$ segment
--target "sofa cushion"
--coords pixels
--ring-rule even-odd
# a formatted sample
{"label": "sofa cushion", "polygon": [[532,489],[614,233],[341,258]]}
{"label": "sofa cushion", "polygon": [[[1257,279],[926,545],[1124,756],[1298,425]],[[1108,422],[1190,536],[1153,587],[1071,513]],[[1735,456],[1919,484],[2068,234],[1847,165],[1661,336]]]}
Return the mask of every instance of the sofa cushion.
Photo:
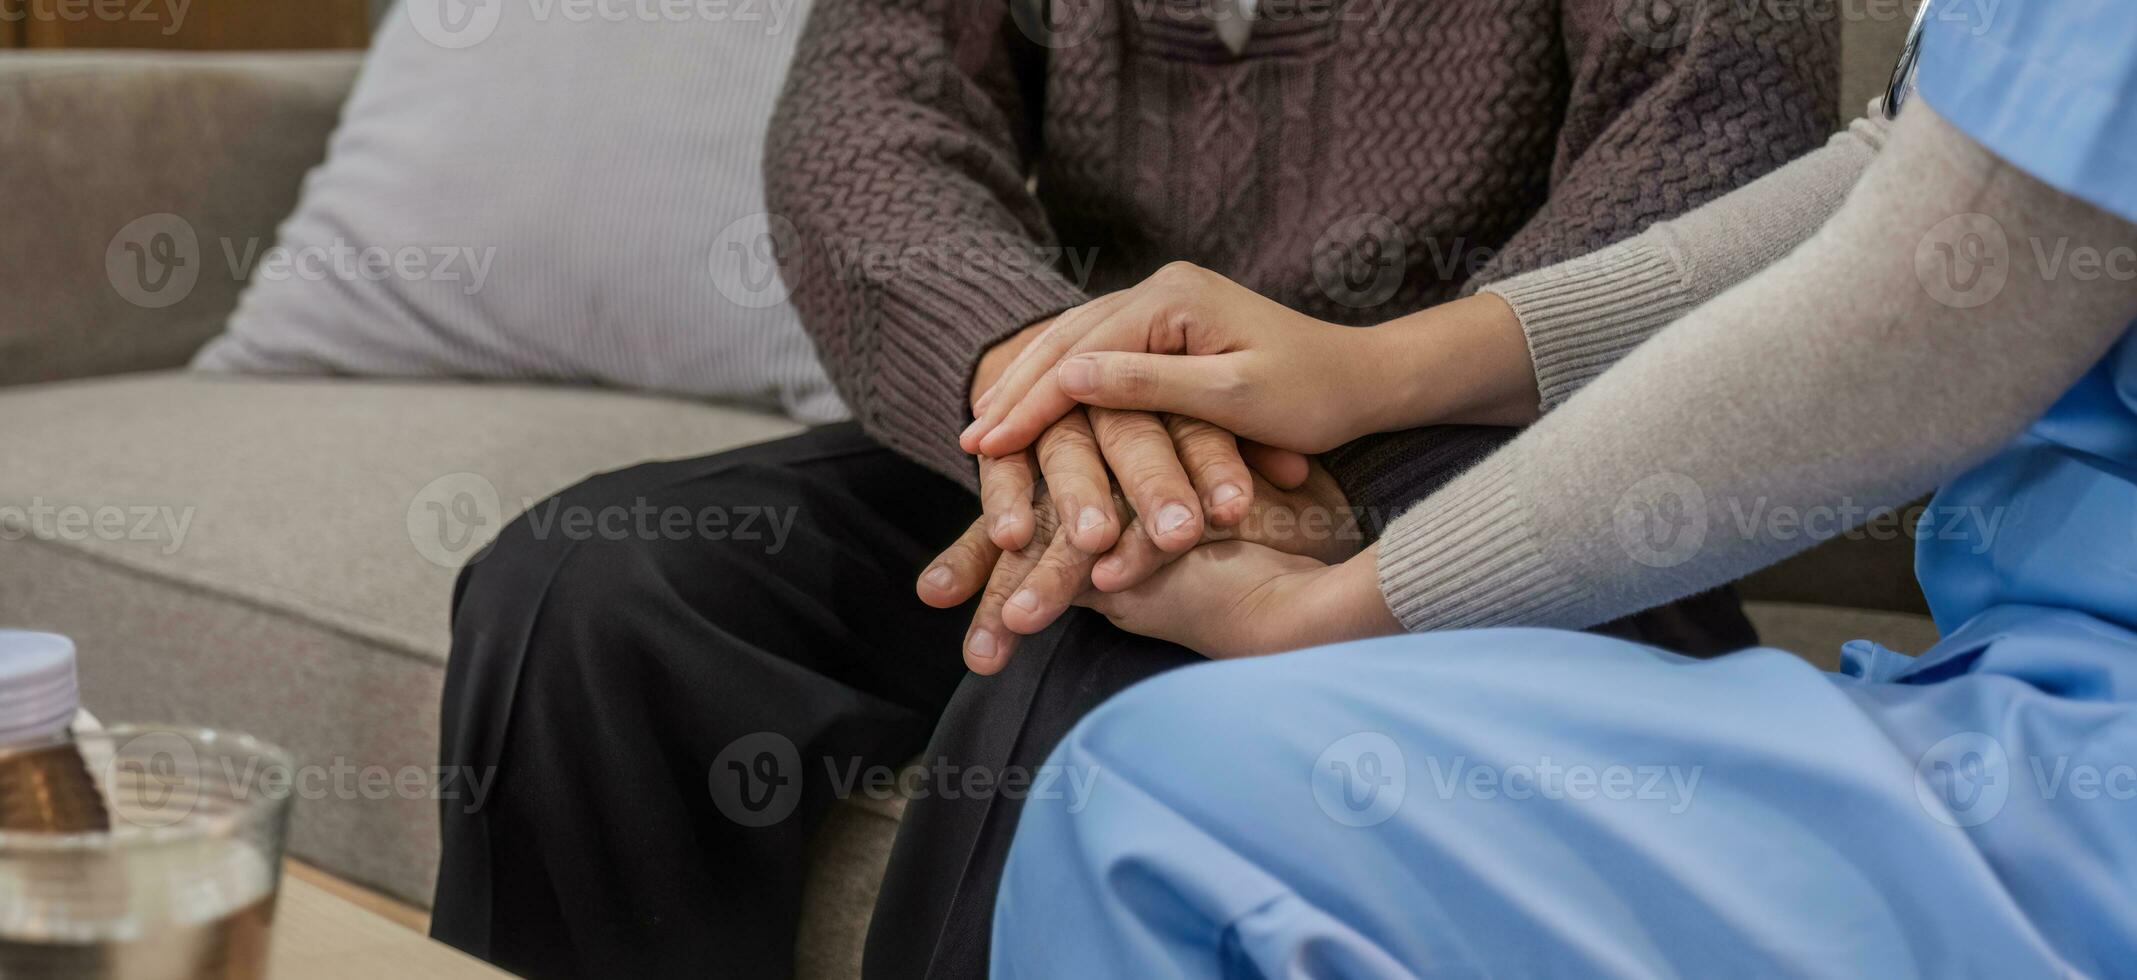
{"label": "sofa cushion", "polygon": [[[798,425],[771,414],[588,389],[405,382],[233,379],[173,372],[0,389],[0,614],[0,623],[67,633],[78,641],[85,702],[107,719],[211,725],[248,730],[286,745],[307,765],[402,769],[434,763],[442,666],[449,644],[447,613],[456,566],[518,509],[588,475],[654,458],[696,456],[796,432]],[[356,786],[300,802],[291,847],[296,854],[405,898],[427,903],[437,850],[434,802]]]}
{"label": "sofa cushion", "polygon": [[623,388],[782,406],[797,419],[821,423],[848,417],[775,273],[772,246],[792,225],[766,212],[761,167],[765,134],[807,4],[614,5],[587,17],[571,4],[466,4],[459,0],[408,0],[383,19],[323,164],[306,178],[300,203],[255,263],[226,333],[201,351],[196,366],[243,373],[587,381]]}

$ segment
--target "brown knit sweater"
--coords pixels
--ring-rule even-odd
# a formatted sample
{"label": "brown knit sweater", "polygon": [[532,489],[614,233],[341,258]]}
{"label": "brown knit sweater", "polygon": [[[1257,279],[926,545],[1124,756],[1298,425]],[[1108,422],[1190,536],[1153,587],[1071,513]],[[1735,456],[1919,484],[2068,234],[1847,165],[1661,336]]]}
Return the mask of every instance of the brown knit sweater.
{"label": "brown knit sweater", "polygon": [[[1091,296],[1132,285],[1170,259],[1202,264],[1292,308],[1335,322],[1373,324],[1449,299],[1492,279],[1590,251],[1713,198],[1818,145],[1836,125],[1837,22],[1802,16],[1803,7],[1728,0],[1262,0],[1249,44],[1236,56],[1217,39],[1209,11],[1230,6],[1192,0],[1054,0],[1048,23],[1002,13],[1004,0],[816,0],[770,131],[766,170],[783,276],[834,380],[868,432],[891,447],[971,485],[975,466],[957,447],[977,357],[993,343]],[[1324,459],[1375,529],[1511,434],[1509,430],[1438,428],[1368,437]]]}

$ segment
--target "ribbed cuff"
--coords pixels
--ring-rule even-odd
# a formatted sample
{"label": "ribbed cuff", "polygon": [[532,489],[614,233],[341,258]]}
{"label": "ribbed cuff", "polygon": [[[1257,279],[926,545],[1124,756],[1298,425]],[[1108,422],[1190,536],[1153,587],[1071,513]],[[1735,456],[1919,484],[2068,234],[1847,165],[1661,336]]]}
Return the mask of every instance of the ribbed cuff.
{"label": "ribbed cuff", "polygon": [[1382,592],[1393,614],[1412,632],[1503,625],[1554,625],[1552,616],[1576,607],[1584,598],[1579,587],[1552,567],[1536,540],[1514,486],[1512,466],[1506,453],[1496,453],[1392,523],[1379,542],[1378,575]]}
{"label": "ribbed cuff", "polygon": [[1509,428],[1480,426],[1435,426],[1367,435],[1321,455],[1322,462],[1342,490],[1349,506],[1360,515],[1368,534],[1376,537],[1398,516],[1495,451],[1518,433]]}
{"label": "ribbed cuff", "polygon": [[969,383],[982,353],[1025,327],[1086,301],[1084,293],[1051,268],[1013,268],[1010,274],[984,280],[947,275],[908,275],[870,296],[878,322],[868,334],[874,348],[866,361],[869,372],[865,421],[870,432],[887,445],[972,488],[977,485],[973,460],[958,447],[956,437],[971,420]]}
{"label": "ribbed cuff", "polygon": [[1696,306],[1679,250],[1660,233],[1644,235],[1583,257],[1493,283],[1481,289],[1506,299],[1521,322],[1533,359],[1543,410],[1547,413],[1662,327]]}

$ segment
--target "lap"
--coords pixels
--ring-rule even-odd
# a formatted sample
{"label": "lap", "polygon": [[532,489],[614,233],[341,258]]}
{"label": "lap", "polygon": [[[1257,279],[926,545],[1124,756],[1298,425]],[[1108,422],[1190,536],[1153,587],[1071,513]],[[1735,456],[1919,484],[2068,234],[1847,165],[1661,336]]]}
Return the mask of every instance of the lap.
{"label": "lap", "polygon": [[[722,647],[764,652],[804,669],[930,711],[936,710],[963,673],[956,649],[970,610],[933,610],[913,599],[912,583],[929,558],[978,514],[978,504],[964,489],[867,439],[855,426],[841,425],[702,458],[648,463],[592,477],[528,508],[462,574],[453,605],[457,635],[500,630],[571,630],[619,636],[654,628],[702,650],[714,632]],[[490,650],[518,651],[523,644],[484,644]]]}
{"label": "lap", "polygon": [[[2127,802],[2118,829],[2106,805],[2013,809],[1987,834],[1959,825],[1923,785],[1935,762],[1908,733],[1951,726],[1952,716],[1926,720],[1910,697],[1870,698],[1782,651],[1755,650],[1701,663],[1608,638],[1539,630],[1493,630],[1398,638],[1186,670],[1136,687],[1090,716],[1052,761],[1091,774],[1087,799],[1032,806],[1010,868],[997,929],[1017,933],[1027,917],[1087,919],[1090,931],[1139,938],[1104,955],[1158,955],[1198,931],[1208,947],[1181,958],[1320,954],[1461,971],[1711,974],[1758,964],[1781,973],[2029,973],[2069,960],[2095,970],[2104,965],[2039,919],[2067,915],[2012,882],[2014,870],[2082,897],[2094,951],[2129,941],[2129,922],[2110,922],[2130,898],[2099,869],[2132,866]],[[1972,701],[1985,719],[2033,689],[1996,676],[1944,679],[1936,697]],[[2060,718],[2099,717],[2097,703],[2032,706]],[[1105,901],[1078,905],[1077,893],[1105,893]],[[2014,760],[2008,776],[2031,781]]]}

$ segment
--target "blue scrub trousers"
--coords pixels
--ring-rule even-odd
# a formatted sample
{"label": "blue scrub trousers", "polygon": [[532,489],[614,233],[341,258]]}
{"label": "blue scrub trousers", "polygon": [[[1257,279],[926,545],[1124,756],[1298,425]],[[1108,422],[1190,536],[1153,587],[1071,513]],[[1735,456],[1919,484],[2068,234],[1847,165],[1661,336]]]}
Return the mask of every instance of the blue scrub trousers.
{"label": "blue scrub trousers", "polygon": [[[996,909],[994,971],[1000,977],[1803,976],[2105,976],[2137,971],[2137,663],[2137,634],[2065,611],[2010,608],[1984,618],[1919,661],[1862,643],[1849,646],[1846,673],[1824,674],[1791,654],[1766,648],[1698,662],[1611,638],[1544,630],[1502,629],[1398,637],[1179,670],[1132,688],[1090,715],[1056,750],[1058,793],[1027,803]],[[2113,653],[2074,671],[2059,651],[2072,644]]]}

